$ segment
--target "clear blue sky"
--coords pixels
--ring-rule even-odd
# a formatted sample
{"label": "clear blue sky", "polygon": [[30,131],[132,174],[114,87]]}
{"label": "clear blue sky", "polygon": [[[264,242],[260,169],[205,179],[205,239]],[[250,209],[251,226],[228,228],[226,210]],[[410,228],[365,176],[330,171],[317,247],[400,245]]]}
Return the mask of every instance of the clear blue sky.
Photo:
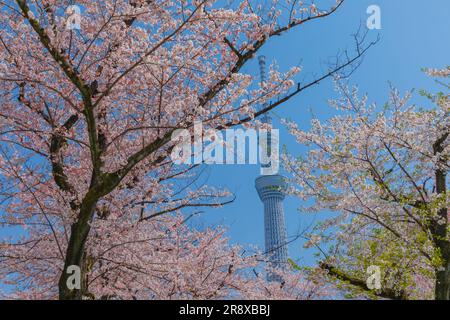
{"label": "clear blue sky", "polygon": [[[283,72],[300,62],[304,70],[298,79],[305,77],[309,79],[325,70],[327,60],[343,49],[352,49],[353,41],[351,36],[361,23],[364,27],[368,16],[366,12],[368,5],[375,4],[381,8],[382,30],[371,30],[368,35],[369,39],[375,39],[380,34],[380,42],[367,53],[361,66],[351,77],[351,83],[359,86],[361,93],[368,93],[370,100],[381,105],[387,100],[390,82],[402,92],[414,88],[420,89],[425,88],[431,91],[436,88],[433,82],[420,71],[422,67],[443,67],[449,64],[450,44],[450,0],[347,0],[343,7],[330,17],[305,25],[271,41],[261,52],[267,57],[268,62],[275,59]],[[231,242],[257,245],[262,248],[264,243],[263,226],[263,207],[254,188],[254,180],[259,174],[258,165],[217,165],[208,167],[208,184],[225,187],[236,194],[237,198],[234,203],[219,209],[206,210],[202,216],[196,219],[195,223],[200,225],[223,224],[228,226]],[[297,121],[302,128],[308,128],[312,112],[320,119],[325,119],[333,115],[333,110],[327,106],[327,99],[336,97],[331,80],[327,80],[316,87],[312,88],[275,110],[276,117],[287,118]],[[301,205],[300,200],[288,197],[285,201],[285,211],[288,235],[295,235],[297,231],[308,225],[312,219],[321,219],[324,215],[313,216],[298,212],[297,208]],[[303,249],[303,241],[299,240],[289,246],[289,255],[303,265],[314,264],[313,249]],[[275,126],[280,128],[280,145],[286,145],[291,153],[297,154],[303,151],[296,145],[291,136],[275,120]],[[259,72],[256,58],[246,71],[254,73]],[[416,103],[427,103],[422,98],[414,97]]]}

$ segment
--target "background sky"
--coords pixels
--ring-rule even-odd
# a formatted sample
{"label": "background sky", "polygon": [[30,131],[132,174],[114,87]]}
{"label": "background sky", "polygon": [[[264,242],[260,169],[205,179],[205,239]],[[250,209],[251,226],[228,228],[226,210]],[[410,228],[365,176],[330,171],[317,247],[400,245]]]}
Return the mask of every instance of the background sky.
{"label": "background sky", "polygon": [[[365,56],[362,64],[351,77],[350,83],[358,85],[361,94],[368,93],[370,102],[375,102],[381,106],[387,101],[390,82],[402,92],[415,88],[432,91],[438,89],[433,80],[429,78],[420,70],[424,67],[441,68],[450,64],[449,58],[450,48],[450,0],[346,0],[343,6],[331,16],[299,27],[280,37],[273,38],[260,52],[266,56],[267,64],[276,59],[281,71],[286,71],[292,66],[300,64],[303,69],[297,80],[312,79],[326,70],[326,62],[333,58],[339,50],[352,50],[354,41],[352,37],[360,25],[365,27],[368,16],[366,12],[368,6],[374,4],[381,8],[381,30],[371,30],[368,34],[368,40],[373,40],[380,36],[380,41]],[[264,248],[263,207],[254,188],[254,180],[259,174],[259,165],[216,165],[205,168],[207,173],[204,179],[209,185],[224,187],[236,194],[236,202],[219,209],[208,209],[192,223],[203,226],[221,224],[228,227],[228,235],[233,243],[252,244]],[[326,80],[319,85],[309,89],[276,109],[273,114],[275,128],[280,129],[280,147],[285,145],[290,153],[300,154],[302,150],[277,119],[288,118],[297,122],[300,128],[308,128],[312,116],[323,120],[332,116],[335,111],[327,105],[327,100],[336,96],[331,80]],[[327,213],[316,214],[300,213],[297,209],[302,203],[297,199],[288,196],[285,201],[285,212],[288,236],[294,236],[313,221],[321,220]],[[302,265],[314,264],[313,249],[303,249],[304,240],[300,239],[289,244],[289,256]],[[255,58],[244,72],[258,74],[258,62]],[[429,105],[428,100],[416,96],[411,100],[419,105]]]}

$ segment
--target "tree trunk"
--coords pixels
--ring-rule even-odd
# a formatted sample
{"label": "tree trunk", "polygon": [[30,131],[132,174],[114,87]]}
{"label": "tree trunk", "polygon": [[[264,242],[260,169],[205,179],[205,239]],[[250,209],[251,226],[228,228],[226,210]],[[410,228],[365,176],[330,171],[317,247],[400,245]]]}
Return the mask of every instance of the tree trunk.
{"label": "tree trunk", "polygon": [[[80,300],[87,294],[86,271],[84,258],[85,256],[85,246],[90,229],[90,222],[94,214],[97,201],[96,197],[89,196],[89,192],[83,201],[83,202],[80,208],[79,219],[71,226],[71,233],[66,253],[64,268],[59,280],[59,299],[64,300]],[[73,278],[73,272],[69,272],[68,267],[75,266],[79,268],[80,272],[80,287],[71,289],[68,284]]]}
{"label": "tree trunk", "polygon": [[[440,269],[436,271],[435,292],[435,300],[450,300],[450,243],[447,238],[448,238],[447,230],[448,226],[448,209],[445,207],[439,210],[438,214],[440,219],[444,220],[444,223],[435,223],[433,229],[434,241],[436,245],[440,250],[443,263]],[[443,195],[445,198],[446,192],[446,172],[442,170],[438,169],[435,174],[436,182],[436,191],[438,195]]]}
{"label": "tree trunk", "polygon": [[[435,289],[435,300],[450,300],[450,242],[448,238],[448,231],[447,231],[449,223],[448,216],[448,208],[444,207],[439,210],[438,215],[442,223],[438,223],[437,221],[433,221],[432,230],[435,244],[440,251],[442,260],[442,264],[436,272]],[[448,128],[439,139],[434,143],[433,147],[434,155],[438,155],[438,167],[435,172],[435,183],[436,193],[441,197],[446,198],[446,179],[447,173],[446,169],[447,160],[445,156],[443,156],[445,142],[450,134]]]}
{"label": "tree trunk", "polygon": [[436,272],[435,297],[436,300],[450,300],[450,269],[449,248],[449,244],[447,240],[447,245],[446,252],[442,254],[444,262],[443,269]]}

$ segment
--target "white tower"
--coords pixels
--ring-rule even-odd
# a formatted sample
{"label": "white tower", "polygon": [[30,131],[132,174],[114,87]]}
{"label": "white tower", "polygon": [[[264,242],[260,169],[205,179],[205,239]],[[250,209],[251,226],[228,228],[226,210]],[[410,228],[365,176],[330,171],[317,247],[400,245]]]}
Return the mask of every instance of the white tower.
{"label": "white tower", "polygon": [[[265,251],[272,266],[277,268],[282,267],[287,263],[288,256],[287,245],[287,237],[284,214],[283,201],[285,197],[286,183],[283,176],[279,175],[262,175],[255,180],[255,186],[259,196],[264,206],[265,243]],[[261,82],[265,82],[265,57],[260,55],[259,60],[261,78]],[[266,113],[261,120],[265,123],[271,123],[271,117]],[[276,281],[280,281],[279,277],[269,274],[267,280]],[[267,146],[271,145],[269,134]],[[272,152],[269,147],[268,153]]]}

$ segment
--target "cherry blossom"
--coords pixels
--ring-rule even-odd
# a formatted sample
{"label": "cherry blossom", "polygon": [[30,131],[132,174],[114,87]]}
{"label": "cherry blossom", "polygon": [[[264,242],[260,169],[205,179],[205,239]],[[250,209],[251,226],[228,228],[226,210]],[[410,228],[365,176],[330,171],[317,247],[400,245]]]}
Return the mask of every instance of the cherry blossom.
{"label": "cherry blossom", "polygon": [[[402,96],[396,89],[392,88],[388,102],[381,108],[369,103],[367,95],[360,97],[356,87],[350,88],[337,78],[336,83],[340,98],[330,101],[330,105],[337,110],[337,114],[326,121],[312,120],[310,130],[301,130],[295,123],[285,122],[298,142],[309,149],[305,157],[284,156],[285,166],[291,173],[291,193],[305,200],[314,200],[313,205],[305,210],[316,212],[326,209],[336,213],[333,217],[318,224],[309,236],[314,240],[321,239],[323,244],[332,243],[329,255],[323,264],[339,278],[361,285],[367,277],[366,270],[371,264],[382,268],[385,297],[398,299],[431,298],[448,300],[450,296],[450,247],[448,211],[450,199],[447,192],[450,155],[450,103],[447,83],[438,81],[447,91],[433,94],[421,90],[421,95],[429,99],[429,105],[421,109],[410,102],[411,92]],[[427,70],[428,74],[449,79],[447,69],[437,70]]]}
{"label": "cherry blossom", "polygon": [[[76,14],[78,10],[67,10],[72,1],[41,0],[0,1],[2,20],[0,27],[0,169],[2,226],[19,229],[20,238],[15,237],[2,240],[0,279],[14,287],[13,296],[23,298],[59,298],[63,299],[100,298],[217,298],[231,294],[230,288],[238,289],[251,278],[243,278],[233,270],[252,268],[253,264],[237,254],[238,248],[228,247],[220,231],[187,229],[180,221],[183,214],[195,214],[199,208],[225,205],[234,199],[228,191],[196,184],[202,169],[198,166],[177,166],[170,161],[171,135],[177,128],[192,130],[195,121],[201,121],[208,128],[221,129],[249,122],[358,60],[368,48],[358,48],[356,55],[309,84],[295,86],[294,77],[300,70],[297,66],[283,72],[273,65],[266,83],[258,83],[257,77],[244,70],[265,43],[295,27],[324,18],[336,12],[344,1],[337,1],[334,7],[308,10],[310,4],[269,1],[269,7],[260,7],[251,1],[236,1],[227,5],[210,0],[176,1],[158,0],[77,1],[80,10],[79,29],[72,26],[68,14]],[[81,288],[72,290],[67,287],[69,265],[81,267]],[[267,107],[257,112],[256,107],[263,104]]]}

